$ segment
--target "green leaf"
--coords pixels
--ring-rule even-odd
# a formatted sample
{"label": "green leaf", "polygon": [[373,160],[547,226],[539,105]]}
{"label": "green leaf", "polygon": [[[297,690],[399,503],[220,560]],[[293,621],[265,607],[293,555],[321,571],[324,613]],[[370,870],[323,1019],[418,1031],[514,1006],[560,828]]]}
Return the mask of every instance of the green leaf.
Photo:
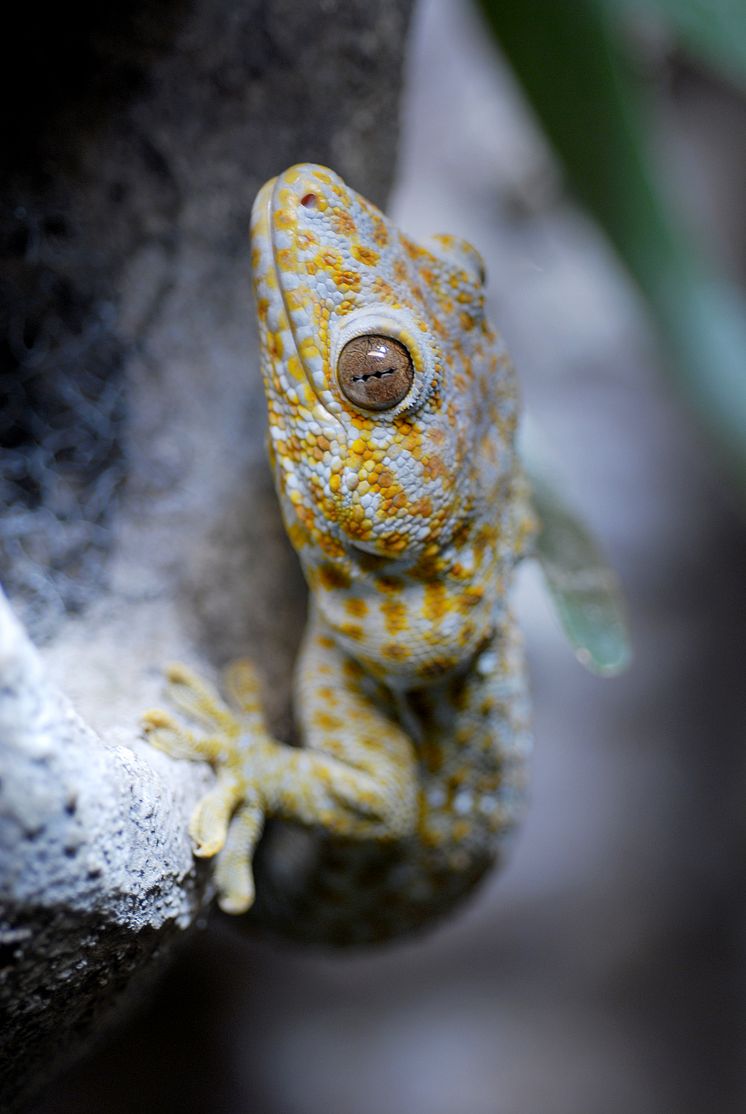
{"label": "green leaf", "polygon": [[[738,294],[699,257],[659,189],[649,160],[639,84],[627,63],[621,34],[610,14],[611,0],[481,0],[481,4],[579,199],[599,221],[646,296],[670,351],[669,373],[690,404],[695,407],[746,489],[746,309]],[[741,31],[746,15],[733,11],[730,23],[718,23],[718,36]],[[686,4],[668,0],[667,7],[684,10]],[[740,36],[739,50],[746,50],[746,37]],[[746,14],[746,3],[739,0],[740,11]]]}
{"label": "green leaf", "polygon": [[603,676],[615,676],[629,666],[631,653],[621,588],[616,574],[603,557],[593,536],[563,501],[556,490],[534,465],[528,471],[534,509],[540,525],[535,545],[536,553],[548,590],[564,632],[579,661],[590,671]]}
{"label": "green leaf", "polygon": [[716,71],[740,83],[746,82],[746,3],[742,0],[605,0],[610,9],[616,9],[616,13],[628,11],[637,12],[644,17],[657,16],[668,25],[683,47],[694,57],[700,58]]}

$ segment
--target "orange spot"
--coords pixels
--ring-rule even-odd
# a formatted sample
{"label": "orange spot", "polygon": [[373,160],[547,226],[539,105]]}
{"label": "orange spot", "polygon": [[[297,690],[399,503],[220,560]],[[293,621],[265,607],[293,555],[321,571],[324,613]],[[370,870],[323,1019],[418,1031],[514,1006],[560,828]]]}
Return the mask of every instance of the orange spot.
{"label": "orange spot", "polygon": [[344,607],[348,614],[357,618],[364,618],[368,613],[368,605],[365,600],[358,597],[353,597],[345,600]]}
{"label": "orange spot", "polygon": [[416,260],[426,255],[430,255],[425,250],[405,236],[401,236],[401,242],[403,247],[406,252],[412,259]]}
{"label": "orange spot", "polygon": [[430,498],[426,496],[414,501],[411,505],[411,513],[415,516],[423,518],[429,518],[432,513],[432,502]]}
{"label": "orange spot", "polygon": [[377,296],[393,305],[398,304],[398,297],[393,287],[378,275],[373,281],[372,285],[373,291]]}
{"label": "orange spot", "polygon": [[361,641],[364,636],[364,630],[360,625],[351,623],[344,623],[339,626],[339,633],[343,636],[353,641]]}
{"label": "orange spot", "polygon": [[394,276],[399,283],[406,284],[409,278],[406,265],[401,258],[395,261],[392,269]]}
{"label": "orange spot", "polygon": [[363,675],[364,671],[362,666],[358,662],[351,658],[347,658],[344,662],[342,671],[344,676],[349,680],[357,680]]}
{"label": "orange spot", "polygon": [[318,243],[318,239],[313,232],[306,230],[297,232],[295,241],[299,250],[305,250]]}
{"label": "orange spot", "polygon": [[450,609],[450,601],[444,584],[437,582],[433,582],[425,585],[422,612],[423,618],[430,622],[438,622]]}
{"label": "orange spot", "polygon": [[381,489],[386,490],[393,488],[396,482],[396,477],[394,473],[388,469],[382,467],[378,474],[378,482]]}
{"label": "orange spot", "polygon": [[389,241],[389,234],[384,221],[379,218],[374,219],[374,225],[373,240],[378,246],[383,247],[387,245]]}
{"label": "orange spot", "polygon": [[457,604],[459,612],[463,613],[480,604],[484,597],[484,589],[480,586],[474,586],[460,594],[457,598]]}
{"label": "orange spot", "polygon": [[350,575],[344,570],[331,564],[322,564],[318,570],[318,579],[320,584],[325,588],[331,591],[350,588]]}
{"label": "orange spot", "polygon": [[386,599],[380,604],[380,609],[383,616],[386,630],[388,634],[396,634],[406,630],[408,625],[408,613],[405,604],[398,600]]}
{"label": "orange spot", "polygon": [[339,288],[345,290],[350,290],[357,293],[361,287],[361,277],[359,273],[351,270],[346,270],[340,270],[334,277],[334,281]]}
{"label": "orange spot", "polygon": [[368,266],[375,266],[378,262],[380,258],[380,254],[374,250],[363,245],[353,245],[351,252],[352,256],[360,262]]}
{"label": "orange spot", "polygon": [[282,334],[269,332],[267,336],[266,346],[268,354],[276,359],[281,360],[284,352],[284,348],[281,335]]}
{"label": "orange spot", "polygon": [[346,237],[350,237],[354,235],[356,231],[356,226],[354,220],[347,210],[340,207],[336,207],[332,209],[330,221],[333,230],[338,234]]}
{"label": "orange spot", "polygon": [[318,727],[325,730],[334,730],[344,727],[343,722],[336,717],[325,712],[317,712],[313,717],[313,724]]}
{"label": "orange spot", "polygon": [[331,247],[327,247],[319,251],[316,256],[315,260],[319,267],[328,271],[332,271],[341,267],[344,260],[341,252]]}

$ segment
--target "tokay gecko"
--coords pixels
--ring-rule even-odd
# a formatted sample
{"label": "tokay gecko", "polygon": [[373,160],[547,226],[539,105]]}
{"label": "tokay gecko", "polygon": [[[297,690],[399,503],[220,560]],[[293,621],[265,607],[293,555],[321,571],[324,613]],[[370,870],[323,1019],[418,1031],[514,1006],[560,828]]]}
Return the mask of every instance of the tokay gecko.
{"label": "tokay gecko", "polygon": [[[151,741],[175,757],[207,760],[216,769],[216,785],[197,805],[189,826],[197,856],[216,857],[215,880],[220,906],[229,913],[246,912],[271,929],[297,939],[343,945],[386,940],[428,924],[464,898],[503,855],[523,807],[531,733],[522,642],[509,601],[514,569],[522,555],[538,554],[564,626],[582,661],[601,672],[615,672],[626,652],[613,577],[598,558],[588,537],[541,479],[531,487],[515,445],[519,410],[515,373],[502,341],[484,315],[484,264],[473,246],[446,234],[416,244],[329,169],[304,163],[264,184],[251,216],[252,260],[269,428],[269,453],[286,528],[311,591],[309,617],[297,666],[294,705],[302,746],[293,748],[271,737],[263,719],[256,676],[249,662],[237,661],[225,671],[223,699],[183,665],[169,669],[170,699],[204,730],[196,734],[164,711],[149,712],[144,722]],[[269,817],[284,821],[262,840],[254,883],[253,854]]]}

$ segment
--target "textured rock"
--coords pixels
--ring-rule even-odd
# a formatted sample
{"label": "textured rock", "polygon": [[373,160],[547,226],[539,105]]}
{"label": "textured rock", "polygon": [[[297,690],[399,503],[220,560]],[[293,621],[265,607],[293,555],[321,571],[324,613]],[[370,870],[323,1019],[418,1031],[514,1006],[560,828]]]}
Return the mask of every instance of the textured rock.
{"label": "textured rock", "polygon": [[153,961],[192,924],[209,899],[208,872],[196,870],[184,829],[189,810],[209,772],[159,756],[136,738],[139,712],[158,700],[162,664],[183,657],[207,672],[239,653],[253,653],[263,666],[271,720],[286,735],[290,665],[303,621],[304,589],[282,531],[264,455],[264,409],[253,329],[246,239],[251,201],[261,181],[296,161],[328,162],[364,194],[383,203],[392,176],[397,134],[397,99],[410,0],[328,2],[172,0],[164,5],[115,5],[89,15],[64,9],[41,22],[32,11],[17,11],[2,48],[35,59],[36,92],[19,102],[8,88],[0,101],[10,137],[0,225],[0,292],[3,299],[0,428],[0,575],[22,619],[44,649],[44,667],[11,615],[3,611],[0,725],[0,928],[3,1100],[33,1088],[58,1058],[74,1056],[103,1017],[157,965]]}
{"label": "textured rock", "polygon": [[192,924],[206,898],[207,871],[196,871],[183,822],[207,778],[196,765],[171,763],[141,742],[104,742],[77,715],[66,698],[49,684],[41,661],[5,601],[0,596],[0,739],[2,743],[2,781],[0,785],[0,996],[2,1003],[2,1083],[11,1090],[20,1067],[33,1068],[70,1048],[70,1042],[101,1019],[133,976]]}

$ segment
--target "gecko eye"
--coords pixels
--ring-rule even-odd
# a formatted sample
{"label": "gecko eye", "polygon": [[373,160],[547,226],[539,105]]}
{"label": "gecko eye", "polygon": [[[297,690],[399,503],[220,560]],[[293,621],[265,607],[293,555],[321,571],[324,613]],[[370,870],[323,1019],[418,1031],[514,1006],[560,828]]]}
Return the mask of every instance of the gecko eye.
{"label": "gecko eye", "polygon": [[374,334],[353,337],[342,349],[337,362],[337,375],[340,388],[345,397],[358,407],[373,411],[383,411],[393,408],[407,396],[414,379],[414,370],[411,356],[403,344],[390,337]]}

